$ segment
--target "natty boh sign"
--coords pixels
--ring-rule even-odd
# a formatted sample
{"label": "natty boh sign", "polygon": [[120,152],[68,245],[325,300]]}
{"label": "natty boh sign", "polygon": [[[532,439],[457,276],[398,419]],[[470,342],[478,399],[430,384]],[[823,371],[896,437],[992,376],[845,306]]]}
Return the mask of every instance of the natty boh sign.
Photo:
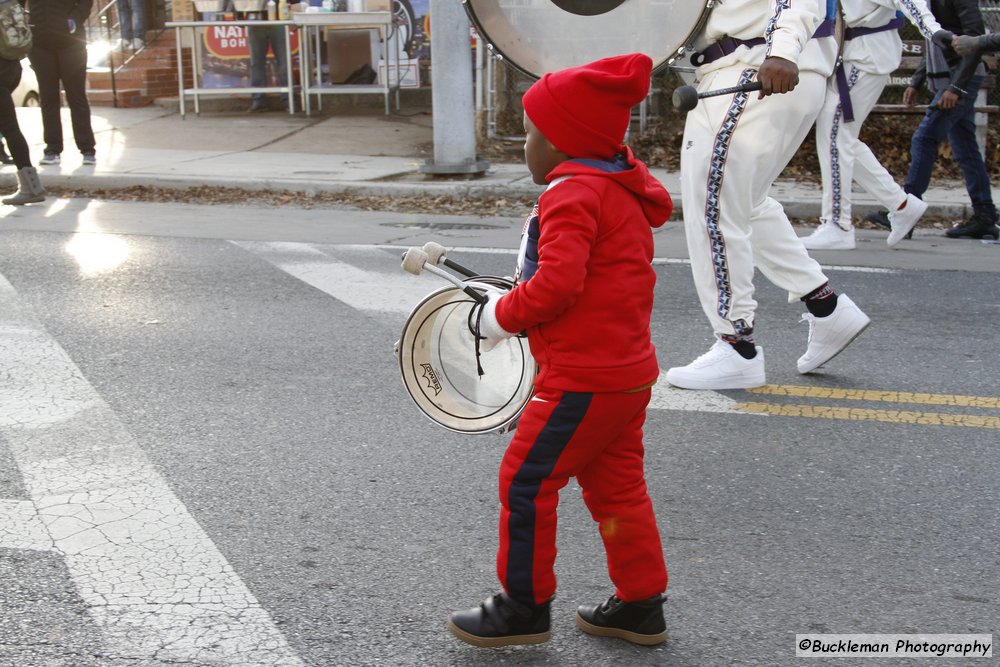
{"label": "natty boh sign", "polygon": [[[228,59],[247,58],[249,54],[248,26],[240,25],[231,25],[227,26],[208,26],[204,32],[204,44],[206,49],[210,54],[219,58]],[[291,49],[293,54],[298,52],[298,31],[293,30],[290,35]],[[274,56],[269,49],[268,56]]]}

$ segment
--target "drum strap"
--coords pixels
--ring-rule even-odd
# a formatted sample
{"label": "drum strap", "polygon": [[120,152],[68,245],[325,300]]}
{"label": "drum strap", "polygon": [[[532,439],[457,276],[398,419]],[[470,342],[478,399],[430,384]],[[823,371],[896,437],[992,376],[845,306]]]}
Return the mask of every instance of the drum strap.
{"label": "drum strap", "polygon": [[[538,265],[538,243],[540,235],[539,224],[539,206],[537,200],[523,226],[514,279],[515,285],[528,280],[534,275]],[[563,175],[550,182],[546,189],[547,190],[570,178],[573,175]],[[572,159],[569,161],[581,163],[590,162],[602,164],[607,164],[602,161],[594,160]]]}
{"label": "drum strap", "polygon": [[[751,48],[766,44],[766,40],[763,36],[746,40],[738,39],[727,36],[703,50],[692,55],[691,61],[695,66],[699,66],[711,63],[736,51],[737,47],[744,46]],[[824,20],[813,34],[812,38],[832,37],[835,33],[835,20]]]}
{"label": "drum strap", "polygon": [[[839,58],[835,73],[839,96],[841,100],[841,112],[846,123],[854,121],[853,107],[850,96],[850,87],[843,61]],[[897,12],[896,17],[885,25],[874,27],[847,27],[844,31],[844,41],[850,40],[869,35],[892,30],[896,30],[904,26],[906,22],[904,16]]]}
{"label": "drum strap", "polygon": [[902,14],[897,12],[896,17],[888,23],[881,26],[873,27],[847,27],[844,32],[844,39],[849,40],[864,36],[901,28],[906,25],[906,20]]}
{"label": "drum strap", "polygon": [[695,66],[699,66],[711,63],[736,51],[739,46],[745,46],[749,49],[766,43],[765,38],[761,37],[745,40],[738,39],[727,36],[703,50],[692,55],[691,60]]}
{"label": "drum strap", "polygon": [[854,122],[853,105],[850,96],[850,85],[842,59],[836,64],[835,75],[840,101],[840,107],[843,118],[845,122]]}

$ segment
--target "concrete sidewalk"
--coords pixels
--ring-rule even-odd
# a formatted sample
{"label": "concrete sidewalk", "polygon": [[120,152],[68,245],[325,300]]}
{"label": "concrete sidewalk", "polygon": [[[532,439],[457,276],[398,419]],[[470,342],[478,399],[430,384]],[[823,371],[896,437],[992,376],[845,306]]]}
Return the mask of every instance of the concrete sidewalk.
{"label": "concrete sidewalk", "polygon": [[[93,107],[93,124],[98,140],[96,167],[85,167],[73,143],[68,109],[63,108],[65,147],[61,166],[39,166],[43,185],[94,188],[113,188],[140,185],[171,187],[208,186],[307,192],[351,191],[364,194],[392,195],[441,194],[472,197],[481,195],[536,196],[542,189],[532,183],[523,163],[492,164],[486,174],[479,177],[443,177],[420,174],[419,168],[433,153],[433,127],[429,108],[416,108],[385,116],[380,109],[355,109],[348,112],[308,117],[277,112],[250,114],[240,111],[213,111],[182,118],[176,109],[153,106],[135,109]],[[771,191],[792,218],[811,219],[819,216],[821,189],[815,184],[781,180]],[[963,184],[938,182],[926,195],[930,214],[961,218],[971,213]],[[17,112],[24,136],[28,139],[36,166],[43,149],[40,109],[20,108]],[[652,171],[665,185],[680,207],[679,174],[656,168]],[[857,192],[854,209],[858,215],[879,207],[867,193]],[[14,166],[5,166],[2,170],[13,183]]]}

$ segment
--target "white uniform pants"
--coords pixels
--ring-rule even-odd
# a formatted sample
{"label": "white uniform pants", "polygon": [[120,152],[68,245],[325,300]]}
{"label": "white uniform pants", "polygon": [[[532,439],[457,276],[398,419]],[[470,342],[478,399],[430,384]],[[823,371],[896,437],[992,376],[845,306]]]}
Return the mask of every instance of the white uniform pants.
{"label": "white uniform pants", "polygon": [[889,211],[895,211],[906,199],[906,194],[859,136],[862,125],[876,103],[889,79],[889,74],[874,74],[861,71],[848,64],[846,73],[854,115],[853,122],[845,122],[835,76],[830,78],[823,108],[816,122],[816,142],[822,177],[823,192],[821,217],[823,221],[831,222],[846,230],[852,227],[852,179]]}
{"label": "white uniform pants", "polygon": [[[810,257],[789,222],[780,204],[768,195],[771,185],[784,169],[811,128],[822,106],[827,78],[815,72],[800,72],[799,83],[792,92],[757,99],[758,92],[705,98],[687,115],[681,157],[682,199],[686,234],[694,281],[704,311],[717,334],[740,334],[753,326],[755,310],[753,278],[755,266],[774,284],[789,292],[789,300],[796,300],[828,282],[818,263]],[[699,85],[700,90],[726,88],[750,79],[757,71],[739,66],[712,71]]]}

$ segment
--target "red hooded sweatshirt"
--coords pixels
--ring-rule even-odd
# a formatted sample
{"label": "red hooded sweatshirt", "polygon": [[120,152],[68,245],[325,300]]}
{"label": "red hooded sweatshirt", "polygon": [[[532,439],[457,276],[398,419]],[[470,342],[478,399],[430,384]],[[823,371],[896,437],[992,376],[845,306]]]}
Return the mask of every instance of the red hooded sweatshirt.
{"label": "red hooded sweatshirt", "polygon": [[531,352],[540,368],[535,385],[567,391],[613,392],[639,388],[655,381],[660,373],[649,331],[656,276],[651,265],[654,249],[652,228],[660,227],[672,213],[672,200],[664,187],[626,147],[621,171],[614,169],[612,163],[573,159],[560,164],[547,176],[550,186],[538,200],[537,268],[531,278],[520,283],[497,303],[496,316],[500,325],[509,332],[527,331]]}

